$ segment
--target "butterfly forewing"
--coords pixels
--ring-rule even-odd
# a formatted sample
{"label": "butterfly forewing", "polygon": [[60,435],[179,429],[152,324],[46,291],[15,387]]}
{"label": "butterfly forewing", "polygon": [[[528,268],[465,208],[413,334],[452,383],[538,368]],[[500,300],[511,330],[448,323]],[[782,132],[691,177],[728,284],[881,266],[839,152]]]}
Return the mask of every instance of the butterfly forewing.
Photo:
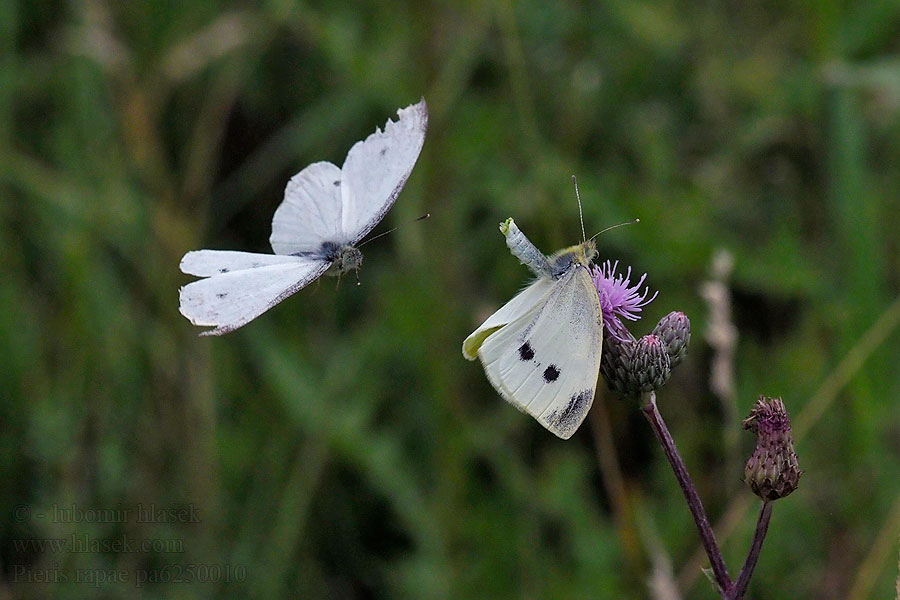
{"label": "butterfly forewing", "polygon": [[341,224],[342,214],[342,173],[338,167],[328,162],[318,162],[310,165],[291,178],[286,187],[284,199],[274,214],[270,242],[275,254],[315,253],[319,251],[324,241],[342,242]]}
{"label": "butterfly forewing", "polygon": [[549,430],[563,439],[569,438],[583,421],[592,403],[598,375],[602,342],[602,315],[597,295],[585,265],[578,265],[555,282],[545,302],[540,302],[486,338],[478,351],[489,379],[502,396],[521,410],[531,415]]}
{"label": "butterfly forewing", "polygon": [[383,131],[379,130],[353,146],[348,153],[342,168],[342,196],[343,200],[342,231],[347,243],[355,244],[373,229],[384,217],[395,201],[412,171],[423,145],[428,121],[427,107],[423,98],[419,103],[400,110],[398,121],[388,121]]}

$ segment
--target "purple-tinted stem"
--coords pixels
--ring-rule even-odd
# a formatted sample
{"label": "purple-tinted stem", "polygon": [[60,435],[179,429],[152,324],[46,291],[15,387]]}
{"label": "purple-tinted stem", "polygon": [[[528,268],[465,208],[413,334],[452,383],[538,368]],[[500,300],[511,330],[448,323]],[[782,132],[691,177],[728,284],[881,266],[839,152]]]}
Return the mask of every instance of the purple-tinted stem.
{"label": "purple-tinted stem", "polygon": [[674,441],[657,408],[655,392],[645,393],[642,409],[663,449],[670,463],[683,492],[699,532],[703,546],[707,554],[722,597],[726,598],[732,587],[732,582],[715,539],[714,533],[701,501],[691,480],[684,463],[678,452]]}
{"label": "purple-tinted stem", "polygon": [[760,511],[753,540],[747,557],[740,573],[737,581],[728,596],[728,600],[741,600],[746,592],[748,586],[760,553],[767,531],[771,517],[772,507],[772,503],[768,501],[764,501]]}

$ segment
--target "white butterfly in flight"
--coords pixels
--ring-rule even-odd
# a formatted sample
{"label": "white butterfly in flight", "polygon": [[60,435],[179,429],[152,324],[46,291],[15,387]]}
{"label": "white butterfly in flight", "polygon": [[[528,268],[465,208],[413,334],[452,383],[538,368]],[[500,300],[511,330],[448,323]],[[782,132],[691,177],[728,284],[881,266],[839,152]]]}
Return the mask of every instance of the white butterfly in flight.
{"label": "white butterfly in flight", "polygon": [[274,214],[270,242],[275,254],[263,254],[234,251],[203,250],[187,252],[179,266],[182,272],[204,278],[180,288],[180,312],[195,325],[216,327],[200,335],[222,335],[241,327],[326,273],[340,275],[361,266],[362,252],[354,246],[381,221],[392,206],[411,173],[423,146],[428,120],[427,102],[423,99],[418,103],[399,110],[397,122],[388,120],[385,127],[352,146],[341,168],[329,162],[315,162],[291,178],[286,187],[284,199]]}
{"label": "white butterfly in flight", "polygon": [[490,382],[503,398],[520,410],[531,415],[547,429],[562,439],[569,439],[582,423],[592,405],[599,372],[603,334],[603,319],[598,293],[594,286],[589,268],[590,262],[598,255],[592,238],[547,257],[538,250],[509,217],[500,227],[510,251],[536,275],[537,279],[492,315],[463,342],[463,354],[468,360],[480,359]]}

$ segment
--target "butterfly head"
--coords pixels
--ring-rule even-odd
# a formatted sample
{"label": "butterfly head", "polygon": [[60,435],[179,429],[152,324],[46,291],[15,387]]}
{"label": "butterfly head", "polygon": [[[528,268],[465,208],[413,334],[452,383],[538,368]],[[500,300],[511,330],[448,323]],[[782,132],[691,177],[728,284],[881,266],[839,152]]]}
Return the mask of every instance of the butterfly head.
{"label": "butterfly head", "polygon": [[340,276],[352,270],[358,270],[361,266],[363,259],[363,254],[359,249],[350,245],[344,245],[337,249],[332,258],[333,262],[329,270],[332,274]]}
{"label": "butterfly head", "polygon": [[588,267],[593,259],[598,255],[595,244],[592,240],[588,240],[580,244],[563,249],[548,258],[548,274],[554,279],[559,279],[577,265],[584,267]]}
{"label": "butterfly head", "polygon": [[598,255],[595,242],[592,239],[584,241],[579,247],[581,254],[578,258],[583,258],[583,264],[590,264]]}
{"label": "butterfly head", "polygon": [[580,244],[572,246],[557,253],[558,257],[571,256],[570,262],[574,262],[587,267],[598,255],[595,242],[592,240],[586,240]]}

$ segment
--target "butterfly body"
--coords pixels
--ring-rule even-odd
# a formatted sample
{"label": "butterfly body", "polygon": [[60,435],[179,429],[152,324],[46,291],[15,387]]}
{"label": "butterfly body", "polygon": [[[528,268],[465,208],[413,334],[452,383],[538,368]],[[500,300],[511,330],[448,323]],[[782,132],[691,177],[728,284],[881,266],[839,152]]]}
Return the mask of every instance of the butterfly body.
{"label": "butterfly body", "polygon": [[314,252],[298,252],[293,255],[326,261],[330,263],[330,267],[326,270],[325,275],[332,276],[340,276],[352,270],[359,270],[363,261],[363,254],[358,248],[350,244],[331,241],[323,242],[319,250]]}
{"label": "butterfly body", "polygon": [[274,255],[229,251],[207,250],[187,252],[179,265],[183,272],[203,278],[180,289],[180,312],[195,325],[216,327],[200,335],[222,335],[244,325],[324,274],[338,276],[361,267],[363,255],[356,245],[382,220],[393,204],[408,178],[423,146],[428,120],[427,106],[424,100],[398,111],[399,118],[352,146],[341,168],[329,162],[313,163],[292,177],[286,187],[284,200],[275,212],[270,240]]}
{"label": "butterfly body", "polygon": [[599,370],[603,329],[602,311],[589,269],[591,261],[598,254],[591,240],[559,251],[548,257],[539,251],[518,228],[511,218],[500,225],[510,251],[537,275],[537,279],[492,315],[463,342],[463,354],[468,360],[480,359],[489,381],[502,397],[522,411],[528,413],[555,435],[567,440],[576,431],[592,405]]}
{"label": "butterfly body", "polygon": [[350,245],[344,245],[338,250],[333,259],[332,265],[325,275],[340,276],[351,270],[358,271],[361,266],[363,259],[363,253],[357,248]]}

